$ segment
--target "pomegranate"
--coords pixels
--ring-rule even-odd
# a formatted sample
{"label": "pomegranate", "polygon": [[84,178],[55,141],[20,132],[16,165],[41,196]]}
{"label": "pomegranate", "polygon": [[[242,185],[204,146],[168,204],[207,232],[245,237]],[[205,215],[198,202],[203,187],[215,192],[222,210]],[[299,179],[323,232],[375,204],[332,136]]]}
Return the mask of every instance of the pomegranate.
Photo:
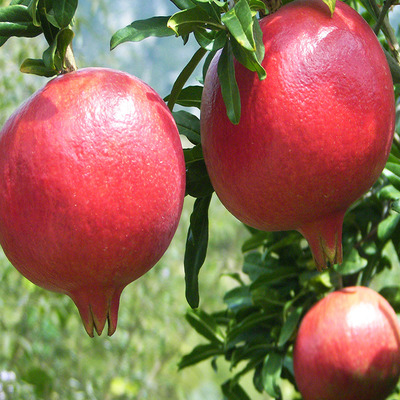
{"label": "pomegranate", "polygon": [[8,259],[25,277],[41,287],[70,295],[78,308],[87,332],[92,337],[94,329],[100,335],[107,320],[109,336],[116,330],[120,294],[125,286],[147,272],[161,257],[169,245],[180,219],[185,189],[185,164],[178,130],[171,114],[163,101],[155,91],[140,80],[126,73],[104,68],[86,68],[57,77],[38,91],[9,118],[0,133],[0,242]]}
{"label": "pomegranate", "polygon": [[379,294],[373,290],[365,287],[349,287],[330,294],[312,307],[302,320],[296,341],[293,355],[295,379],[304,400],[385,400],[395,387],[400,375],[400,328],[396,314],[388,302]]}
{"label": "pomegranate", "polygon": [[229,122],[222,96],[217,71],[219,55],[215,56],[206,75],[201,108],[201,133],[205,162],[216,193],[228,210],[244,223],[264,231],[299,230],[308,241],[318,270],[342,261],[341,235],[344,215],[349,206],[370,188],[382,171],[390,151],[394,128],[395,113],[393,83],[387,62],[379,42],[369,26],[355,10],[338,0],[333,17],[323,0],[295,0],[260,21],[266,53],[262,63],[268,76],[261,82],[256,74],[235,61],[236,79],[240,90],[242,111],[239,125]]}

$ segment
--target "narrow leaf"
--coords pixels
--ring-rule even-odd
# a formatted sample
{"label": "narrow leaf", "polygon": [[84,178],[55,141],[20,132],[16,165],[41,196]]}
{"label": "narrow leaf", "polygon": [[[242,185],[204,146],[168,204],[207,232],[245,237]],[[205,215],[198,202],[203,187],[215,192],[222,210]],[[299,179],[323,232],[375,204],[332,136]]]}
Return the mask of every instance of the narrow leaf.
{"label": "narrow leaf", "polygon": [[183,10],[178,12],[171,16],[168,22],[168,27],[172,29],[178,36],[182,36],[190,33],[194,31],[199,27],[206,27],[210,25],[217,27],[220,29],[224,29],[224,27],[210,15],[200,6],[196,6],[196,7]]}
{"label": "narrow leaf", "polygon": [[400,215],[396,213],[396,214],[389,215],[388,217],[379,223],[378,228],[378,237],[381,241],[385,242],[390,239],[390,238],[394,232],[398,225],[400,221]]}
{"label": "narrow leaf", "polygon": [[37,36],[42,33],[42,29],[36,26],[29,22],[0,22],[0,37],[9,37],[13,36],[20,37],[33,37]]}
{"label": "narrow leaf", "polygon": [[227,335],[227,340],[228,346],[233,346],[240,340],[242,340],[242,335],[246,335],[250,331],[255,328],[258,328],[272,318],[277,315],[267,314],[261,311],[250,314],[244,318],[241,322],[234,326],[230,329]]}
{"label": "narrow leaf", "polygon": [[57,35],[57,51],[60,58],[62,62],[62,68],[66,68],[65,62],[68,46],[70,46],[74,37],[74,33],[72,30],[68,28],[63,28]]}
{"label": "narrow leaf", "polygon": [[40,20],[38,17],[37,8],[38,8],[38,4],[40,0],[31,0],[27,8],[30,15],[33,23],[35,26],[39,26],[41,25]]}
{"label": "narrow leaf", "polygon": [[264,287],[274,282],[296,276],[298,275],[298,268],[290,266],[289,267],[283,266],[279,266],[279,267],[269,270],[258,278],[250,285],[251,290],[255,290],[260,287]]}
{"label": "narrow leaf", "polygon": [[26,58],[20,67],[20,71],[24,73],[33,74],[46,77],[51,77],[56,75],[57,73],[56,71],[47,67],[44,63],[42,59],[27,59]]}
{"label": "narrow leaf", "polygon": [[173,112],[173,116],[177,125],[180,134],[186,137],[192,144],[196,145],[200,144],[201,140],[200,135],[200,121],[198,117],[184,110],[179,110],[181,111]]}
{"label": "narrow leaf", "polygon": [[204,161],[204,158],[201,144],[198,144],[194,146],[193,147],[184,149],[184,153],[185,161],[187,167],[191,164],[200,161]]}
{"label": "narrow leaf", "polygon": [[287,342],[292,336],[296,329],[301,316],[303,311],[303,307],[297,307],[291,311],[288,315],[281,329],[280,335],[278,341],[278,345],[279,347],[284,346]]}
{"label": "narrow leaf", "polygon": [[227,31],[209,31],[205,29],[201,28],[197,28],[194,34],[196,39],[200,46],[209,51],[216,51],[224,47],[226,43],[227,39]]}
{"label": "narrow leaf", "polygon": [[[182,89],[176,99],[176,103],[185,107],[195,107],[200,109],[203,86],[193,85],[195,86],[188,86]],[[169,95],[164,98],[165,101],[169,101],[171,95]]]}
{"label": "narrow leaf", "polygon": [[264,364],[262,373],[263,379],[263,385],[267,393],[274,398],[278,398],[281,399],[281,392],[279,383],[283,365],[283,355],[275,352],[270,352],[267,357]]}
{"label": "narrow leaf", "polygon": [[356,248],[351,247],[348,252],[344,252],[345,256],[342,265],[335,265],[334,268],[336,270],[342,275],[351,275],[356,273],[360,271],[365,268],[368,263],[367,259],[362,258]]}
{"label": "narrow leaf", "polygon": [[250,398],[244,390],[239,384],[232,385],[231,381],[229,379],[228,381],[224,383],[221,387],[224,396],[224,400],[251,400]]}
{"label": "narrow leaf", "polygon": [[27,7],[23,5],[11,5],[9,6],[0,8],[0,22],[32,22],[32,18],[30,14],[29,15],[28,7]]}
{"label": "narrow leaf", "polygon": [[210,341],[216,343],[221,344],[225,341],[222,333],[218,325],[213,317],[205,312],[200,310],[191,310],[186,313],[186,319],[195,330],[201,335]]}
{"label": "narrow leaf", "polygon": [[[254,38],[256,45],[256,50],[255,55],[258,63],[261,65],[265,55],[265,47],[263,41],[263,33],[258,19],[254,18],[253,32]],[[262,79],[261,75],[259,79]]]}
{"label": "narrow leaf", "polygon": [[178,77],[174,83],[170,94],[168,98],[168,108],[172,111],[181,92],[184,86],[192,74],[195,70],[199,63],[206,53],[207,52],[204,48],[199,48],[181,72]]}
{"label": "narrow leaf", "polygon": [[110,46],[111,50],[118,46],[119,44],[130,41],[131,42],[136,42],[140,41],[149,37],[165,37],[175,35],[174,31],[167,26],[167,23],[171,17],[167,16],[159,16],[147,19],[134,21],[129,25],[117,31],[112,37],[110,42]]}
{"label": "narrow leaf", "polygon": [[230,33],[241,46],[250,51],[256,51],[256,45],[253,36],[253,18],[252,13],[247,0],[239,0],[236,4],[230,11],[223,15],[222,21],[228,29]]}
{"label": "narrow leaf", "polygon": [[240,120],[241,109],[240,94],[235,75],[234,60],[231,43],[227,42],[222,51],[218,63],[217,71],[221,87],[221,92],[226,108],[228,117],[233,124],[238,124]]}
{"label": "narrow leaf", "polygon": [[224,354],[223,350],[217,345],[213,343],[209,344],[199,345],[194,348],[190,353],[182,357],[179,363],[178,362],[178,367],[180,370],[185,368],[199,363],[209,358]]}
{"label": "narrow leaf", "polygon": [[196,199],[191,217],[190,218],[190,224],[187,237],[184,259],[185,278],[186,288],[186,298],[189,304],[193,308],[197,308],[199,304],[199,299],[198,276],[200,269],[204,262],[206,256],[208,244],[208,210],[212,195],[209,196]]}
{"label": "narrow leaf", "polygon": [[58,0],[53,2],[53,8],[54,18],[59,28],[66,28],[71,22],[75,14],[78,4],[78,0]]}
{"label": "narrow leaf", "polygon": [[209,196],[214,192],[214,190],[209,177],[204,160],[202,159],[197,161],[191,162],[186,164],[187,168],[186,173],[186,194],[196,198],[201,198]]}
{"label": "narrow leaf", "polygon": [[196,4],[191,0],[169,0],[173,3],[181,10],[191,8],[196,6]]}
{"label": "narrow leaf", "polygon": [[384,297],[387,299],[390,304],[394,309],[396,313],[400,313],[400,287],[398,286],[386,286],[381,289],[380,289],[379,293]]}
{"label": "narrow leaf", "polygon": [[242,308],[249,307],[253,306],[253,302],[250,291],[248,286],[239,286],[231,290],[224,295],[224,301],[227,305],[230,310],[236,311]]}
{"label": "narrow leaf", "polygon": [[262,66],[258,58],[258,52],[253,51],[249,51],[243,47],[233,38],[231,40],[233,53],[236,59],[249,70],[257,73],[260,80],[265,79],[266,75],[266,71]]}

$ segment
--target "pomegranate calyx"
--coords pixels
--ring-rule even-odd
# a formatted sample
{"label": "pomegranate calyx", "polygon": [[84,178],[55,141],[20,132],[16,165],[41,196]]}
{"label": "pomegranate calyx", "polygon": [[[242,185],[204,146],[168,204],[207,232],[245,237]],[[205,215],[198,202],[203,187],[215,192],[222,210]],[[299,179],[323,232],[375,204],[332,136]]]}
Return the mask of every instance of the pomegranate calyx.
{"label": "pomegranate calyx", "polygon": [[112,288],[107,290],[99,290],[95,291],[91,290],[81,291],[70,295],[79,311],[82,321],[86,331],[90,337],[94,337],[94,330],[100,337],[107,321],[108,325],[107,335],[110,336],[114,334],[117,326],[119,303],[120,296],[123,288],[120,289]]}
{"label": "pomegranate calyx", "polygon": [[345,211],[339,211],[337,212],[320,218],[304,225],[297,230],[305,237],[309,245],[318,271],[321,271],[333,266],[333,265],[342,263],[342,228]]}

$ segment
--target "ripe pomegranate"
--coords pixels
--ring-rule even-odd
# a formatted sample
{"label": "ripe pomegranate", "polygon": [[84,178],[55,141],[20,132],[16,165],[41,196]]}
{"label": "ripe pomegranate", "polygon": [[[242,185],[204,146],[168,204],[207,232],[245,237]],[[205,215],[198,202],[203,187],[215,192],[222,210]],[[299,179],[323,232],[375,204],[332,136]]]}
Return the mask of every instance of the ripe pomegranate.
{"label": "ripe pomegranate", "polygon": [[100,335],[108,319],[108,334],[112,335],[116,328],[120,294],[125,286],[147,272],[161,257],[169,245],[180,219],[185,189],[185,166],[182,148],[177,128],[172,116],[164,102],[154,90],[138,79],[126,73],[103,68],[86,68],[57,77],[36,93],[11,116],[0,133],[0,242],[11,263],[27,278],[41,287],[69,295],[77,306],[88,334],[93,337],[93,328]]}
{"label": "ripe pomegranate", "polygon": [[219,56],[214,57],[206,76],[201,107],[201,133],[205,162],[215,191],[226,208],[241,221],[255,228],[266,231],[299,230],[308,241],[319,270],[342,260],[341,234],[344,215],[349,206],[372,186],[383,169],[391,147],[395,116],[393,83],[387,62],[379,42],[367,23],[350,7],[338,0],[333,17],[323,0],[295,0],[260,21],[266,53],[262,64],[267,74],[266,80],[260,81],[256,74],[235,61],[236,79],[240,90],[242,111],[239,125],[234,125],[229,121],[223,101],[217,71]]}
{"label": "ripe pomegranate", "polygon": [[388,302],[376,292],[366,287],[349,287],[330,294],[312,307],[302,320],[295,345],[293,355],[295,379],[299,389],[305,400],[385,400],[395,387],[400,375],[400,328],[396,314]]}

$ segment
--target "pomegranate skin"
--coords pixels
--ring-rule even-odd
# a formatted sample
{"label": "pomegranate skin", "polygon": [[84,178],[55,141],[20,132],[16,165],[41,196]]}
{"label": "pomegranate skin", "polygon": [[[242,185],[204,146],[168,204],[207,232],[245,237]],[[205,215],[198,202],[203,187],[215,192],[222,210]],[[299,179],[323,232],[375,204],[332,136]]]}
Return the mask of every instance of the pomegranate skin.
{"label": "pomegranate skin", "polygon": [[8,259],[25,277],[43,288],[69,295],[77,305],[88,335],[93,336],[94,328],[100,336],[107,320],[109,336],[116,330],[120,294],[125,286],[147,272],[160,258],[169,246],[180,219],[185,190],[185,164],[179,134],[171,113],[157,93],[142,81],[126,73],[104,68],[86,68],[60,76],[52,80],[17,109],[4,126],[0,133],[0,242]]}
{"label": "pomegranate skin", "polygon": [[338,0],[333,17],[323,0],[295,0],[260,21],[266,53],[262,64],[267,74],[266,80],[260,81],[257,75],[235,61],[235,71],[241,97],[241,119],[238,125],[232,124],[227,117],[217,73],[218,54],[212,62],[206,75],[201,108],[201,134],[204,157],[211,181],[218,196],[229,211],[244,223],[258,229],[268,231],[299,230],[308,239],[318,270],[342,261],[341,235],[344,215],[349,206],[372,186],[385,166],[390,150],[394,129],[395,114],[393,85],[389,67],[378,40],[369,26],[355,10]]}
{"label": "pomegranate skin", "polygon": [[388,302],[376,292],[366,287],[350,287],[330,294],[315,305],[302,320],[295,344],[293,356],[295,379],[304,400],[384,400],[394,390],[400,375],[400,328],[396,314]]}

